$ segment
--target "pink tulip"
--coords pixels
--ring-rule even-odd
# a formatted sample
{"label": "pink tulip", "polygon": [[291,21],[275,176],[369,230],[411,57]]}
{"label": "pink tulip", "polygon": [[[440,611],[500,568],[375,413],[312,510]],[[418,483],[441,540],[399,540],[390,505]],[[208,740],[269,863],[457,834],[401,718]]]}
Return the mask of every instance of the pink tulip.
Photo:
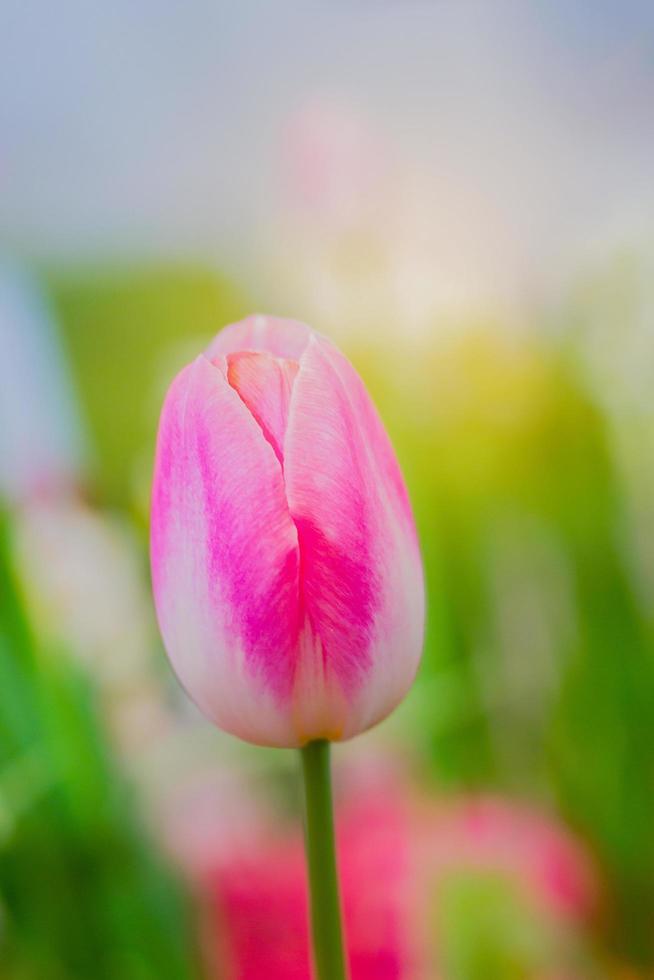
{"label": "pink tulip", "polygon": [[299,323],[257,316],[228,327],[215,338],[208,350],[180,372],[168,392],[160,422],[152,501],[151,560],[157,614],[166,648],[179,679],[202,711],[221,728],[257,744],[298,747],[315,738],[346,739],[382,720],[406,694],[418,666],[423,632],[424,596],[421,559],[406,488],[390,442],[362,382],[346,358],[325,339]]}

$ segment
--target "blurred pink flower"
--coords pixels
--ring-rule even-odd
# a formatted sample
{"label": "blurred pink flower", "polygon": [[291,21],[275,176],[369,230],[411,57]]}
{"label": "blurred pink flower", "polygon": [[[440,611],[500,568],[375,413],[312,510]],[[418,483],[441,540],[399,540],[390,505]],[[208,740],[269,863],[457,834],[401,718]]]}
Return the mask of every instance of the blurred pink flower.
{"label": "blurred pink flower", "polygon": [[592,862],[579,842],[558,822],[529,805],[491,796],[455,800],[428,808],[422,816],[421,845],[423,856],[421,867],[428,876],[440,878],[452,870],[498,873],[511,879],[533,905],[558,919],[577,921],[591,915],[597,900],[597,878]]}
{"label": "blurred pink flower", "polygon": [[[214,912],[214,926],[207,931],[211,955],[216,961],[216,975],[241,980],[310,980],[307,891],[303,843],[298,835],[278,839],[269,835],[218,864],[207,877],[207,889]],[[410,867],[408,812],[393,796],[372,793],[370,797],[345,808],[338,823],[339,853],[343,907],[352,980],[392,980],[415,975],[415,947],[411,920]]]}
{"label": "blurred pink flower", "polygon": [[284,130],[281,149],[284,190],[284,204],[313,223],[317,222],[321,232],[337,231],[361,221],[372,209],[388,179],[389,151],[375,136],[368,118],[356,115],[349,106],[339,104],[338,100],[314,96],[306,101],[289,119]]}
{"label": "blurred pink flower", "polygon": [[[459,799],[444,804],[416,803],[395,782],[383,780],[347,794],[350,800],[341,809],[338,824],[339,859],[348,950],[352,980],[427,980],[442,975],[438,936],[434,937],[434,923],[438,924],[438,888],[452,873],[495,873],[515,889],[543,925],[544,936],[555,925],[573,933],[583,928],[597,900],[598,882],[586,850],[561,825],[530,807],[497,798]],[[306,885],[301,836],[276,836],[268,832],[207,864],[203,885],[209,906],[205,937],[216,974],[233,980],[310,980]],[[539,972],[541,979],[572,976],[553,962],[549,973]]]}

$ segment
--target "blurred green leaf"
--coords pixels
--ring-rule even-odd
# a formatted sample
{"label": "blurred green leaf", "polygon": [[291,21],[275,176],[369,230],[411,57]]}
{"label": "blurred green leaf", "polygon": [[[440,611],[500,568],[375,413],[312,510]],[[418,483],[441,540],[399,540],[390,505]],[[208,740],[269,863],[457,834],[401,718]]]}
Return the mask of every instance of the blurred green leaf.
{"label": "blurred green leaf", "polygon": [[167,870],[140,826],[135,802],[107,744],[92,685],[80,669],[61,651],[36,649],[13,577],[7,516],[0,518],[0,580],[3,584],[0,621],[0,662],[4,683],[0,688],[0,717],[3,721],[2,752],[0,758],[0,893],[4,907],[0,967],[3,976],[28,980],[58,980],[93,977],[103,980],[137,980],[155,977],[167,980],[188,980],[199,975],[189,906],[171,872]]}

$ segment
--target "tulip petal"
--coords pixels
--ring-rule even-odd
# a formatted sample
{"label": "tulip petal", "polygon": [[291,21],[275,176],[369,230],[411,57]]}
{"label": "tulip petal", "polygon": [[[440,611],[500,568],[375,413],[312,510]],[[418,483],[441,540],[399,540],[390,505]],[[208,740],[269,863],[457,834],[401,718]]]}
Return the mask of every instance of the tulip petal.
{"label": "tulip petal", "polygon": [[356,372],[330,343],[314,334],[302,355],[293,390],[284,450],[286,491],[291,515],[297,527],[300,550],[300,583],[305,621],[305,641],[298,657],[294,702],[302,707],[302,722],[313,738],[327,733],[314,730],[322,718],[343,718],[339,737],[346,737],[379,721],[402,699],[414,677],[421,651],[424,614],[424,591],[421,560],[407,494],[395,455],[378,416]]}
{"label": "tulip petal", "polygon": [[261,428],[264,435],[273,448],[280,464],[283,464],[283,447],[288,415],[288,411],[293,383],[298,370],[298,361],[276,357],[268,353],[246,351],[227,356],[227,376],[229,383],[238,393]]}
{"label": "tulip petal", "polygon": [[307,345],[312,334],[310,328],[300,322],[262,315],[252,315],[221,330],[213,340],[205,354],[210,360],[219,355],[226,355],[243,351],[258,351],[267,352],[277,357],[299,360]]}
{"label": "tulip petal", "polygon": [[227,364],[223,357],[211,364],[203,355],[181,372],[169,390],[160,424],[152,503],[152,561],[154,593],[162,635],[177,675],[204,713],[219,726],[250,741],[282,745],[297,745],[284,705],[293,685],[298,633],[298,559],[297,531],[289,515],[279,461],[247,406],[227,381]]}

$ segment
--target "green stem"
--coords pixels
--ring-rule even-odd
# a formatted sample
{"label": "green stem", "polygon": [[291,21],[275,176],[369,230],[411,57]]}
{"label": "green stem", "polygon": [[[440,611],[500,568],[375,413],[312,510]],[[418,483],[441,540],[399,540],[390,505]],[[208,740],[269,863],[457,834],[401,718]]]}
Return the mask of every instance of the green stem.
{"label": "green stem", "polygon": [[347,974],[344,954],[338,878],[336,859],[330,765],[330,742],[321,740],[310,742],[301,751],[305,793],[306,821],[305,834],[310,894],[311,926],[317,980],[346,980]]}

